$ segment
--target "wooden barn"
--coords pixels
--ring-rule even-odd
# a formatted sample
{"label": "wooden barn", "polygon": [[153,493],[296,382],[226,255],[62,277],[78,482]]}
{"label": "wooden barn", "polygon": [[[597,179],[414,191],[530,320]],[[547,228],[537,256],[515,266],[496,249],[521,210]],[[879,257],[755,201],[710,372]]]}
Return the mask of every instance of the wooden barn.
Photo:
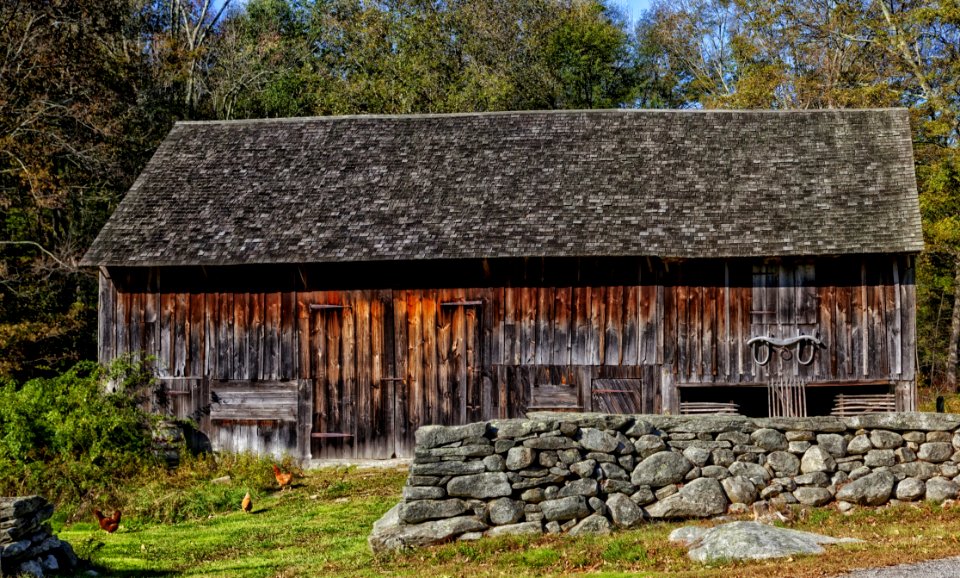
{"label": "wooden barn", "polygon": [[102,363],[127,353],[154,357],[160,383],[157,406],[175,416],[193,419],[215,449],[292,454],[301,458],[411,456],[416,427],[519,416],[536,409],[651,413],[736,412],[747,415],[808,415],[916,408],[915,256],[923,247],[907,111],[651,111],[617,110],[314,118],[177,123],[83,259],[100,270],[99,352]]}

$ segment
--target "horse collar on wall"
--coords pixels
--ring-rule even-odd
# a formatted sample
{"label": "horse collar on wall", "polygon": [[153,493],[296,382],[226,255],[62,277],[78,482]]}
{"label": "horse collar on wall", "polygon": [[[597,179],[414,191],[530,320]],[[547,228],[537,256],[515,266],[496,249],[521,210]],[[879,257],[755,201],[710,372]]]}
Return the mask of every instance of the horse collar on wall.
{"label": "horse collar on wall", "polygon": [[[801,335],[781,339],[770,336],[759,336],[751,338],[747,343],[752,349],[754,361],[762,367],[769,362],[771,355],[771,350],[776,350],[783,360],[790,360],[794,355],[791,350],[795,345],[798,364],[809,365],[813,361],[817,347],[826,347],[818,337],[819,332],[815,335]],[[809,346],[809,356],[804,359],[803,352],[805,344]]]}

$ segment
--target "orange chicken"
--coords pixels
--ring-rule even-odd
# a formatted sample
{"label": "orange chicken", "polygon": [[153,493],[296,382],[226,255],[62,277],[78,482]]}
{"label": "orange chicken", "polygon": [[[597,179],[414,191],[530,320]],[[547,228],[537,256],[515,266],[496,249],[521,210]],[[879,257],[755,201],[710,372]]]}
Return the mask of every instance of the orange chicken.
{"label": "orange chicken", "polygon": [[111,517],[105,516],[99,509],[95,509],[93,513],[101,529],[109,533],[113,533],[118,529],[121,518],[121,513],[119,510],[115,511]]}
{"label": "orange chicken", "polygon": [[292,472],[285,472],[281,471],[279,467],[274,463],[273,468],[275,477],[282,491],[285,487],[289,487],[292,482],[293,478]]}

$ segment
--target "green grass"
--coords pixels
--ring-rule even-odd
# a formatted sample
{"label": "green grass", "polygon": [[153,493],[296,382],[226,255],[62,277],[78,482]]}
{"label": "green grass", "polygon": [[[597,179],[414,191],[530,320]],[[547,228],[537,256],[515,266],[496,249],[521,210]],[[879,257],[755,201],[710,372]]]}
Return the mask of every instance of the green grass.
{"label": "green grass", "polygon": [[[253,514],[236,511],[199,515],[186,519],[166,512],[159,518],[144,509],[167,496],[172,503],[184,502],[171,494],[212,492],[206,479],[186,484],[182,475],[171,477],[180,484],[164,493],[159,486],[134,502],[138,508],[116,533],[108,536],[91,522],[81,521],[61,527],[62,517],[55,522],[60,536],[73,544],[78,553],[92,561],[97,572],[112,576],[191,576],[256,577],[377,576],[556,576],[585,574],[607,576],[760,577],[783,574],[787,567],[791,576],[808,577],[830,575],[856,568],[960,554],[960,509],[922,504],[873,509],[859,509],[847,517],[830,508],[805,511],[791,527],[865,540],[862,544],[829,547],[825,555],[767,562],[700,565],[687,559],[685,549],[667,543],[668,534],[683,523],[647,523],[634,530],[599,537],[519,536],[456,543],[375,558],[365,542],[373,522],[398,501],[406,475],[405,471],[341,469],[307,472],[290,491],[257,490]],[[242,496],[242,475],[224,490]]]}

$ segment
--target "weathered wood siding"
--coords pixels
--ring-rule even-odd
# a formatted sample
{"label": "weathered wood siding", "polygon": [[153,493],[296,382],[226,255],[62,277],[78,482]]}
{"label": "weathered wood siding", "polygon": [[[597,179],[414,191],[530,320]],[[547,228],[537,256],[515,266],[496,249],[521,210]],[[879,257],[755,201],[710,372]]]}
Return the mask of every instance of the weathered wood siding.
{"label": "weathered wood siding", "polygon": [[[180,418],[194,418],[215,449],[319,457],[384,457],[412,455],[414,430],[424,424],[454,424],[501,417],[514,417],[536,408],[646,412],[676,411],[680,386],[764,384],[774,372],[826,383],[889,382],[908,404],[915,376],[914,290],[912,260],[906,256],[841,260],[656,262],[637,267],[631,283],[598,284],[590,274],[518,279],[517,285],[469,288],[395,288],[239,291],[204,287],[203,282],[166,289],[158,277],[169,272],[152,271],[145,282],[101,275],[100,360],[105,362],[124,354],[154,356],[158,373],[172,396],[165,411]],[[296,421],[289,421],[289,406],[280,420],[255,411],[246,419],[236,412],[211,411],[212,396],[224,384],[252,383],[261,394],[271,387],[297,394]],[[774,356],[767,367],[758,366],[746,341],[757,334],[779,337],[818,333],[826,345],[808,367]]]}

